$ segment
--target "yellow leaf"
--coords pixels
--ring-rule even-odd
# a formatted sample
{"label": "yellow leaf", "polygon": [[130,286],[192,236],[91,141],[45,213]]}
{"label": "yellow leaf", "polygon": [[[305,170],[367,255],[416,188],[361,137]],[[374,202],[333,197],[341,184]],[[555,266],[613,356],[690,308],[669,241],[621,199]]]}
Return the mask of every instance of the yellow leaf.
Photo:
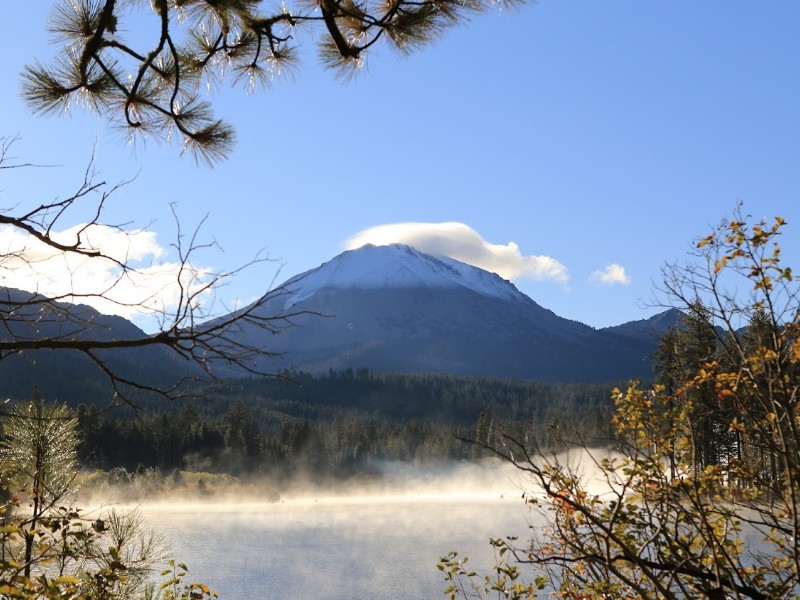
{"label": "yellow leaf", "polygon": [[710,235],[700,240],[697,245],[698,248],[701,248],[710,243],[713,239],[713,234]]}

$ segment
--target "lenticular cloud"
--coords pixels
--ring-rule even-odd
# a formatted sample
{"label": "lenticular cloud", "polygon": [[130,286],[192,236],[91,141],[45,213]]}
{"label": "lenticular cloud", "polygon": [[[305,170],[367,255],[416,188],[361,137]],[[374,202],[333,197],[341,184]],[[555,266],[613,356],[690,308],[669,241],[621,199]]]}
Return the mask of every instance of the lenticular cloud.
{"label": "lenticular cloud", "polygon": [[530,278],[536,280],[550,280],[560,283],[567,283],[569,278],[567,268],[561,263],[552,257],[540,255],[523,255],[516,243],[500,244],[493,244],[483,239],[479,233],[466,224],[455,222],[444,223],[399,223],[375,226],[361,231],[346,241],[345,250],[355,249],[366,244],[385,245],[396,243],[407,244],[425,253],[436,255],[443,255],[497,274],[508,279]]}

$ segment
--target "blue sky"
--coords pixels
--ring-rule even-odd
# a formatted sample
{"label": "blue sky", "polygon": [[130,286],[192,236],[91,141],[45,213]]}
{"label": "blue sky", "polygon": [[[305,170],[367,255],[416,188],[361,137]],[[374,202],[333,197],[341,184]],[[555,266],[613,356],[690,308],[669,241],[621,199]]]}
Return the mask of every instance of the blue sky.
{"label": "blue sky", "polygon": [[[244,274],[221,291],[220,298],[229,305],[257,297],[278,281],[317,266],[342,251],[354,239],[413,239],[424,245],[439,223],[450,223],[451,246],[486,259],[535,301],[561,315],[599,328],[649,316],[660,309],[646,306],[664,263],[683,259],[693,239],[705,234],[742,200],[745,212],[758,217],[784,216],[789,224],[783,245],[786,262],[800,268],[800,35],[800,4],[791,0],[758,3],[740,1],[674,2],[543,0],[515,11],[491,11],[446,34],[437,44],[404,58],[383,49],[370,56],[367,68],[353,82],[343,83],[317,65],[311,51],[293,78],[252,94],[223,86],[213,94],[217,114],[237,127],[238,143],[229,160],[210,170],[168,145],[129,146],[101,119],[78,110],[65,117],[34,117],[19,96],[19,74],[24,64],[53,55],[44,26],[50,2],[11,3],[6,8],[6,56],[0,63],[1,135],[20,137],[12,153],[20,159],[56,167],[2,173],[0,207],[27,206],[68,192],[79,180],[93,151],[99,176],[110,183],[136,178],[115,194],[106,218],[148,231],[139,238],[148,248],[162,247],[164,254],[142,256],[159,264],[172,261],[168,246],[176,233],[169,205],[173,202],[186,230],[207,216],[200,238],[217,241],[222,249],[197,256],[198,266],[230,270],[265,249],[276,261]],[[603,284],[598,275],[612,265],[617,278]]]}

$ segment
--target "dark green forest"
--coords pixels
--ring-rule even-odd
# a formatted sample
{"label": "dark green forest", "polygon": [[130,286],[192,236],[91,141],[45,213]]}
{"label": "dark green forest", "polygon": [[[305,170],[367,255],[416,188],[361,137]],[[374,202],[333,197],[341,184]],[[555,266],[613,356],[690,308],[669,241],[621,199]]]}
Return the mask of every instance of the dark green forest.
{"label": "dark green forest", "polygon": [[113,409],[84,403],[77,407],[83,465],[106,470],[124,468],[128,473],[154,468],[166,473],[176,469],[229,473],[242,477],[267,475],[279,480],[301,473],[338,478],[369,474],[380,461],[419,462],[475,458],[483,452],[467,441],[496,427],[523,428],[545,447],[562,437],[554,432],[568,428],[589,437],[604,438],[613,406],[610,399],[612,384],[562,384],[432,375],[383,374],[351,369],[316,377],[301,373],[285,373],[282,377],[244,380],[195,388],[189,399],[168,404],[161,399],[137,398],[138,411],[126,405]]}

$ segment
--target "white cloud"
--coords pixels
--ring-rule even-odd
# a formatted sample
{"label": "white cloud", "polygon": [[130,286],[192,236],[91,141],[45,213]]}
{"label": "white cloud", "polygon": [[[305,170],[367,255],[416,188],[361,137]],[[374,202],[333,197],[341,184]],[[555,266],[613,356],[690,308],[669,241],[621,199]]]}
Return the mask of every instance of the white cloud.
{"label": "white cloud", "polygon": [[488,243],[472,228],[462,223],[454,222],[445,223],[399,223],[376,226],[363,230],[346,241],[344,249],[354,249],[369,243],[376,245],[387,245],[393,243],[407,244],[429,254],[442,255],[488,270],[508,279],[529,278],[537,280],[551,280],[564,284],[569,280],[567,268],[553,257],[538,255],[523,255],[516,243],[510,242],[505,245]]}
{"label": "white cloud", "polygon": [[[16,288],[49,296],[65,296],[65,300],[91,305],[102,313],[119,315],[128,318],[145,315],[157,316],[176,307],[181,299],[181,288],[178,284],[178,277],[182,280],[184,292],[201,282],[208,276],[209,271],[187,265],[182,271],[180,263],[161,261],[166,255],[165,249],[158,243],[154,232],[145,230],[124,231],[102,225],[77,225],[66,230],[52,233],[53,240],[66,245],[75,244],[79,232],[84,242],[84,248],[96,250],[113,259],[90,258],[72,253],[61,252],[10,226],[0,227],[0,286]],[[135,267],[125,273],[114,260]]]}
{"label": "white cloud", "polygon": [[631,281],[630,277],[627,274],[624,267],[616,262],[608,265],[602,270],[597,270],[591,273],[589,277],[589,281],[603,285],[617,285],[615,284],[628,285]]}

